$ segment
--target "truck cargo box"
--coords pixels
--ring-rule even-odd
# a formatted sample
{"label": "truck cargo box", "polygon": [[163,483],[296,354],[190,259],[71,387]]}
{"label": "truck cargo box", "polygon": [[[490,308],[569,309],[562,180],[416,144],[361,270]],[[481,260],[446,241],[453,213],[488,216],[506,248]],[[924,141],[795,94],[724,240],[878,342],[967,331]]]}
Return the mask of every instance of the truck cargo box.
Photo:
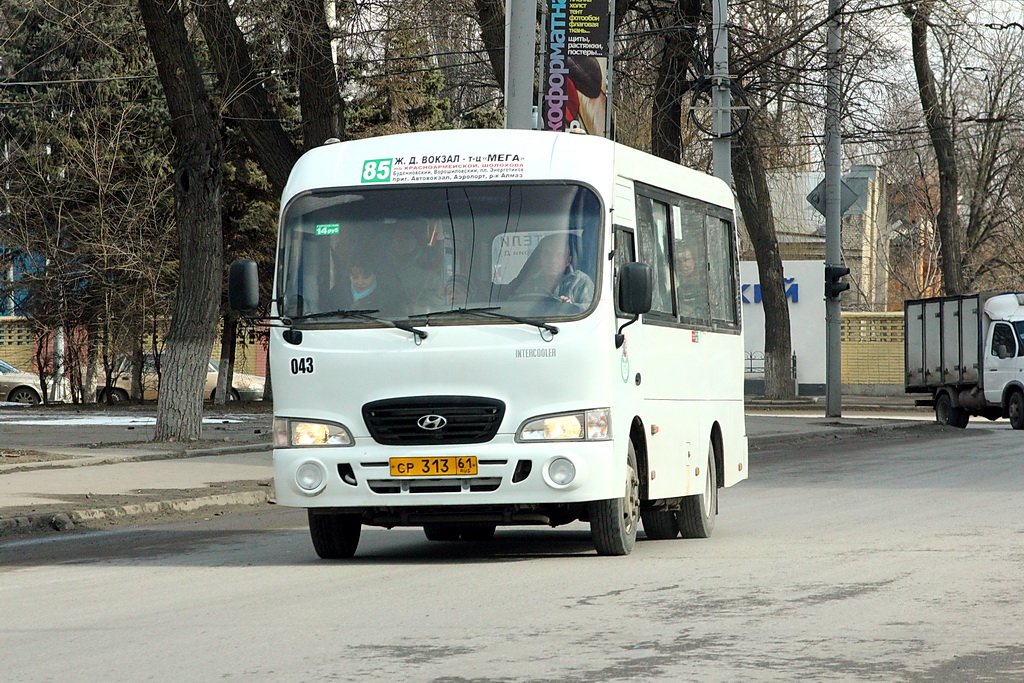
{"label": "truck cargo box", "polygon": [[929,392],[940,386],[981,384],[985,322],[983,313],[985,301],[996,293],[984,293],[911,300],[905,302],[905,392]]}

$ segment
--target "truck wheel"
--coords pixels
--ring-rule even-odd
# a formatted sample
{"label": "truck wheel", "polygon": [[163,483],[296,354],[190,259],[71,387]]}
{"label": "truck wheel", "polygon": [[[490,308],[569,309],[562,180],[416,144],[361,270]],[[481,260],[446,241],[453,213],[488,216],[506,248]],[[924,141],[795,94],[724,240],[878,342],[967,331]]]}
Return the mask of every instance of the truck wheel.
{"label": "truck wheel", "polygon": [[628,555],[634,547],[640,519],[640,510],[639,499],[640,489],[634,447],[630,441],[628,448],[624,494],[622,498],[594,501],[589,504],[589,512],[592,540],[599,555]]}
{"label": "truck wheel", "polygon": [[308,521],[312,542],[317,555],[323,559],[347,559],[354,556],[359,541],[361,529],[361,518],[360,514],[325,513],[307,509]]}
{"label": "truck wheel", "polygon": [[657,540],[675,539],[679,534],[676,517],[676,512],[673,510],[653,510],[641,510],[641,517],[644,531],[648,539]]}
{"label": "truck wheel", "polygon": [[683,538],[708,538],[714,529],[717,512],[717,475],[714,448],[713,444],[709,444],[709,450],[706,470],[705,491],[701,494],[684,497],[681,503],[677,518],[679,530]]}
{"label": "truck wheel", "polygon": [[1012,428],[1016,430],[1024,429],[1024,392],[1016,391],[1010,395],[1008,406],[1008,415]]}
{"label": "truck wheel", "polygon": [[961,408],[953,406],[951,399],[948,393],[943,392],[935,399],[935,406],[936,420],[938,424],[951,426],[959,428],[965,428],[969,421],[969,414]]}

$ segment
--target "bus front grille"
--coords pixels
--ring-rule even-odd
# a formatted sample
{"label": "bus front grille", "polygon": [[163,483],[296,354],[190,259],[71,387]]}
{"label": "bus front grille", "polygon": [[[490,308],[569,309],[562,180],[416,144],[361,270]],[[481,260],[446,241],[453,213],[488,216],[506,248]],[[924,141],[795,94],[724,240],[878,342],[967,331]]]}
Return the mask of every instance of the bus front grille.
{"label": "bus front grille", "polygon": [[489,441],[495,436],[503,418],[505,405],[502,401],[479,397],[447,396],[427,396],[380,400],[365,404],[362,409],[363,419],[370,434],[374,440],[383,445],[434,445],[483,443]]}

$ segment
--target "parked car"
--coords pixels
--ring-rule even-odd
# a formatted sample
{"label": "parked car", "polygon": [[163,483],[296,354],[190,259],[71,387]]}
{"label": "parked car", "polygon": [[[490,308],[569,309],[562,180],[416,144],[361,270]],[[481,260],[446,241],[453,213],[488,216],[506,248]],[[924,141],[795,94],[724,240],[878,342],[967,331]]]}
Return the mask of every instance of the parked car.
{"label": "parked car", "polygon": [[[129,400],[131,388],[131,362],[129,358],[123,358],[116,364],[111,388],[108,395],[108,390],[102,386],[97,389],[97,400],[101,402],[114,403]],[[265,381],[263,377],[236,371],[233,375],[233,386],[228,396],[229,401],[245,400],[249,401],[262,400]],[[153,356],[147,354],[144,358],[142,381],[144,400],[156,400],[158,393],[158,378]],[[215,399],[218,373],[217,363],[211,359],[208,366],[203,392],[204,398]]]}
{"label": "parked car", "polygon": [[42,392],[38,376],[23,372],[6,362],[0,359],[0,401],[33,405],[40,404]]}

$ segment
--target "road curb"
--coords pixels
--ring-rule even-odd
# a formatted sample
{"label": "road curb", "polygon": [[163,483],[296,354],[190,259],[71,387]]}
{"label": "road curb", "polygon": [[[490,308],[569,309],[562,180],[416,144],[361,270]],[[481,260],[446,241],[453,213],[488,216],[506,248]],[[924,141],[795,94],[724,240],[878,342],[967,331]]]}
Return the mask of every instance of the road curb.
{"label": "road curb", "polygon": [[[100,457],[92,458],[85,456],[67,460],[41,461],[6,465],[0,469],[0,474],[33,471],[48,469],[69,469],[126,463],[193,458],[235,454],[255,453],[273,450],[273,446],[270,442],[231,446],[176,450],[171,451],[165,450],[121,457]],[[37,448],[28,450],[45,451],[46,449]]]}
{"label": "road curb", "polygon": [[835,428],[837,424],[822,423],[823,429],[819,431],[803,432],[785,432],[773,435],[765,435],[748,437],[748,447],[752,449],[808,441],[840,438],[844,435],[851,435],[869,433],[876,433],[880,431],[892,431],[917,427],[927,427],[934,426],[934,422],[919,420],[905,420],[902,421],[872,425],[865,425],[847,426],[837,422],[840,428]]}
{"label": "road curb", "polygon": [[267,503],[272,497],[272,489],[268,486],[262,486],[255,490],[205,496],[157,501],[102,508],[96,508],[14,517],[0,520],[0,538],[9,533],[20,533],[47,531],[67,531],[82,523],[125,518],[171,512],[191,512],[205,508],[256,505]]}

